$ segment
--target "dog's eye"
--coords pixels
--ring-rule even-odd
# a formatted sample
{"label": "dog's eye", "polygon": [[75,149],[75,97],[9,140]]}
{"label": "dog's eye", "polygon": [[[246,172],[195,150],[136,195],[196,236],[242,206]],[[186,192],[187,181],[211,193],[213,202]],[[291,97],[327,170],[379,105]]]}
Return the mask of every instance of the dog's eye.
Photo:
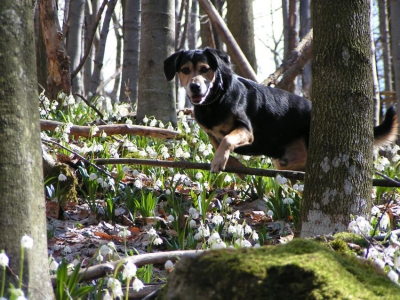
{"label": "dog's eye", "polygon": [[190,69],[188,68],[183,68],[182,67],[181,72],[186,75],[190,74]]}
{"label": "dog's eye", "polygon": [[203,67],[200,69],[200,73],[207,73],[210,69],[211,68]]}

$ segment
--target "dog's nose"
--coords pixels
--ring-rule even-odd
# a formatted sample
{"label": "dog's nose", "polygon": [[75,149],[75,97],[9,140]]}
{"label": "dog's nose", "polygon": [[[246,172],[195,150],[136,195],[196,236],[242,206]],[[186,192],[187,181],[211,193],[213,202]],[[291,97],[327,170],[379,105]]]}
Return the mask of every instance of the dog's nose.
{"label": "dog's nose", "polygon": [[199,93],[201,88],[200,85],[201,84],[195,83],[191,83],[190,86],[190,90],[194,93]]}

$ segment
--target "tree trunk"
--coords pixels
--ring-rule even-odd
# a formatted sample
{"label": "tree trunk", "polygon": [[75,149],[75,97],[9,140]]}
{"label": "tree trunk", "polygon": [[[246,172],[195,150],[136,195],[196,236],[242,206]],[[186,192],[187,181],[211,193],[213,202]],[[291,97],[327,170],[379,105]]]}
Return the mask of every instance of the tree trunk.
{"label": "tree trunk", "polygon": [[38,6],[35,6],[34,24],[35,28],[34,33],[35,31],[36,57],[37,72],[38,84],[38,91],[40,94],[43,90],[47,90],[47,79],[48,75],[47,70],[48,69],[47,62],[46,50],[42,30],[40,23],[39,16],[39,10]]}
{"label": "tree trunk", "polygon": [[[300,0],[300,39],[304,38],[305,35],[310,31],[311,27],[311,17],[310,4],[310,0]],[[303,97],[308,98],[310,97],[311,81],[311,63],[310,61],[303,67],[302,78],[302,91]]]}
{"label": "tree trunk", "polygon": [[195,49],[197,44],[198,38],[197,24],[199,15],[199,6],[197,0],[192,0],[191,9],[190,20],[188,34],[188,48],[191,49]]}
{"label": "tree trunk", "polygon": [[385,86],[385,91],[393,91],[392,80],[392,67],[391,59],[390,37],[389,30],[388,7],[388,0],[380,0],[376,2],[378,2],[379,8],[379,25],[380,35],[381,49],[383,61],[384,66],[383,71]]}
{"label": "tree trunk", "polygon": [[[252,0],[248,1],[236,0],[228,0],[227,3],[227,25],[236,41],[246,57],[255,72],[257,71],[257,62],[255,52],[254,27],[253,2]],[[240,71],[241,70],[236,70],[239,75],[243,76]],[[229,55],[231,53],[228,51]]]}
{"label": "tree trunk", "polygon": [[[115,56],[116,64],[115,69],[118,70],[121,68],[122,48],[123,36],[120,30],[121,28],[120,23],[117,17],[117,14],[114,12],[112,17],[116,41],[117,42]],[[114,103],[118,100],[118,92],[121,82],[121,77],[119,74],[114,80],[114,84],[113,89],[110,96],[113,104]]]}
{"label": "tree trunk", "polygon": [[[392,59],[394,74],[394,79],[396,95],[397,107],[400,107],[400,0],[390,0],[390,12],[391,16],[390,20],[391,34],[392,55]],[[400,114],[398,114],[399,119],[400,121]]]}
{"label": "tree trunk", "polygon": [[42,29],[42,32],[46,49],[46,53],[48,62],[48,69],[47,88],[46,93],[51,100],[56,99],[59,92],[62,91],[66,94],[70,94],[71,90],[71,83],[69,67],[71,66],[67,55],[65,49],[64,41],[62,36],[60,27],[58,22],[56,5],[54,0],[39,0],[39,17]]}
{"label": "tree trunk", "polygon": [[305,182],[304,199],[301,210],[301,237],[346,231],[351,215],[365,214],[370,205],[370,193],[372,186],[372,173],[373,115],[370,34],[370,0],[354,1],[342,1],[339,6],[335,1],[315,0],[312,4],[312,14],[314,30],[314,55],[312,66],[313,87],[312,92],[313,106],[309,148]]}
{"label": "tree trunk", "polygon": [[14,273],[7,271],[6,280],[6,287],[11,283],[18,287],[15,275],[20,275],[19,270],[21,247],[21,238],[26,234],[34,239],[34,248],[25,250],[25,256],[23,274],[23,288],[26,297],[33,300],[54,299],[53,291],[48,271],[45,206],[39,125],[39,117],[37,103],[37,85],[33,23],[33,7],[30,1],[2,0],[0,6],[0,13],[2,21],[0,27],[0,67],[2,71],[0,75],[0,139],[0,200],[1,204],[0,215],[0,249],[4,250],[10,259],[9,265]]}
{"label": "tree trunk", "polygon": [[140,42],[140,19],[141,1],[131,1],[127,0],[125,4],[124,9],[123,25],[124,45],[122,77],[122,80],[120,92],[120,102],[131,102],[133,105],[137,103],[138,85],[139,64]]}
{"label": "tree trunk", "polygon": [[99,87],[101,79],[101,72],[103,64],[106,42],[107,40],[110,22],[114,11],[117,0],[109,0],[103,22],[100,35],[100,40],[97,48],[96,49],[96,53],[94,63],[94,68],[93,73],[91,79],[90,88],[91,96],[97,95],[97,88]]}
{"label": "tree trunk", "polygon": [[[67,53],[70,59],[70,69],[73,70],[79,65],[81,59],[82,47],[82,33],[85,14],[85,0],[75,0],[70,2],[70,6],[69,11],[70,11],[69,20],[69,27],[67,37]],[[82,94],[83,89],[83,85],[81,72],[79,72],[74,78],[72,82],[72,91],[75,95],[75,93]]]}
{"label": "tree trunk", "polygon": [[[373,24],[374,23],[370,22],[370,36],[371,58],[371,68],[373,84],[373,122],[374,126],[378,126],[380,123],[380,108],[381,104],[380,99],[380,91],[378,77],[378,73],[376,61],[376,56],[375,54],[376,50],[374,37],[373,30]],[[373,1],[371,0],[370,1],[371,20],[372,20],[373,14]]]}
{"label": "tree trunk", "polygon": [[175,37],[174,32],[175,25],[174,0],[168,0],[160,1],[154,0],[143,0],[142,3],[140,52],[139,75],[138,105],[137,110],[137,123],[141,123],[144,117],[154,116],[157,120],[161,120],[165,124],[171,122],[174,127],[176,124],[176,117],[174,80],[168,81],[165,79],[163,71],[163,63],[166,58],[173,53],[175,49],[174,44]]}

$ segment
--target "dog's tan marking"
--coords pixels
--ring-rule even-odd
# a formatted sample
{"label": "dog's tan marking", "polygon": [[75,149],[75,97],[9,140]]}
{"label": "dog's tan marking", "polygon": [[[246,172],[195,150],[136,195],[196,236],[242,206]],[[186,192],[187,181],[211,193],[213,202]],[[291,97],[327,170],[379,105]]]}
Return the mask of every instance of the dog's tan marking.
{"label": "dog's tan marking", "polygon": [[272,160],[277,170],[282,170],[305,171],[306,162],[307,158],[307,148],[304,140],[305,139],[301,138],[296,140],[287,146],[284,154],[281,158]]}
{"label": "dog's tan marking", "polygon": [[183,65],[182,65],[179,71],[179,76],[182,87],[188,88],[191,83],[197,83],[201,85],[214,82],[215,78],[215,74],[214,72],[207,63],[200,62],[195,66],[190,61]]}

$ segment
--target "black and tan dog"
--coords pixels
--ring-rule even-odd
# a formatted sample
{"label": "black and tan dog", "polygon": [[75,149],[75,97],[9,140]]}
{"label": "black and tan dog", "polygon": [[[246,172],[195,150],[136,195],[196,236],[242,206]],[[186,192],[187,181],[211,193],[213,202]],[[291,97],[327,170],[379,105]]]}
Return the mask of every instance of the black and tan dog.
{"label": "black and tan dog", "polygon": [[[311,104],[308,100],[285,91],[268,87],[238,76],[233,73],[228,55],[216,49],[206,48],[202,50],[179,51],[173,54],[164,61],[164,70],[167,80],[172,80],[177,72],[184,88],[194,107],[194,117],[204,131],[208,134],[216,151],[211,164],[211,171],[218,172],[225,169],[226,165],[240,165],[242,164],[229,154],[233,151],[243,155],[265,155],[273,158],[275,167],[279,169],[304,171],[307,157],[311,115]],[[389,108],[384,121],[380,126],[374,128],[375,146],[396,140],[397,134],[397,116],[394,108]]]}

